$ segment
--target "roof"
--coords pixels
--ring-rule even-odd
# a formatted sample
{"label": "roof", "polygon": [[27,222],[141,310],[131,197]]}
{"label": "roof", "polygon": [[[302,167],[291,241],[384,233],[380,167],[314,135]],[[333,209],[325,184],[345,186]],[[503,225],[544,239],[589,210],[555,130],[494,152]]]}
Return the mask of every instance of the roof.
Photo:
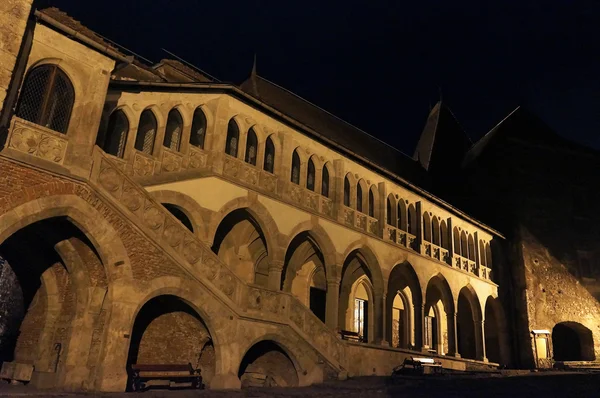
{"label": "roof", "polygon": [[446,169],[453,164],[458,162],[456,158],[460,159],[466,152],[471,145],[471,141],[466,134],[458,122],[451,110],[440,100],[432,109],[429,114],[423,131],[418,142],[413,158],[414,160],[419,162],[425,170]]}
{"label": "roof", "polygon": [[360,157],[368,159],[380,167],[420,185],[428,185],[426,172],[418,163],[397,149],[372,136],[367,133],[282,87],[258,75],[253,71],[250,77],[240,85],[242,90],[282,113],[286,114],[321,134],[325,137]]}

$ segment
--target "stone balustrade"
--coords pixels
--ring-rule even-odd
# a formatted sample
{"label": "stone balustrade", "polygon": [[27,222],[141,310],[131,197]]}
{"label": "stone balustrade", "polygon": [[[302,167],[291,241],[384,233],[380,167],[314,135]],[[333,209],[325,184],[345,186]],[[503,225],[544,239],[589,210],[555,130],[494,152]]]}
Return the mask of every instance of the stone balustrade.
{"label": "stone balustrade", "polygon": [[19,118],[15,116],[12,121],[8,137],[8,147],[17,151],[59,164],[63,164],[69,140],[65,135],[55,131]]}

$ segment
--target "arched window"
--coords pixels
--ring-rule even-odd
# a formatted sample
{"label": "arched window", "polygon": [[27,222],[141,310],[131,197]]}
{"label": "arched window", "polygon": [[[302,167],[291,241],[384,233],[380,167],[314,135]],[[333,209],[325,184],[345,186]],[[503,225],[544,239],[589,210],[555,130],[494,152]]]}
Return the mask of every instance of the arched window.
{"label": "arched window", "polygon": [[18,107],[17,105],[16,116],[23,119],[48,128],[61,133],[66,133],[67,131],[74,102],[74,90],[72,84],[66,74],[55,65],[44,65],[31,69],[25,79],[22,87]]}
{"label": "arched window", "polygon": [[356,206],[356,210],[360,211],[361,213],[363,210],[363,196],[362,187],[360,183],[358,184],[357,185],[357,191]]}
{"label": "arched window", "polygon": [[136,149],[145,153],[151,155],[153,151],[155,138],[156,138],[157,124],[155,116],[151,110],[145,110],[141,114],[136,137],[135,148]]}
{"label": "arched window", "polygon": [[407,231],[408,231],[407,225],[407,221],[406,206],[404,201],[401,197],[398,201],[397,212],[397,227],[402,230]]}
{"label": "arched window", "polygon": [[368,202],[368,215],[371,217],[375,217],[375,197],[373,191],[373,189],[369,189]]}
{"label": "arched window", "polygon": [[204,147],[205,137],[206,133],[207,123],[205,115],[201,108],[197,108],[194,113],[193,117],[189,143],[193,146],[203,149]]}
{"label": "arched window", "polygon": [[492,268],[492,254],[491,247],[489,243],[487,243],[485,247],[485,250],[486,264],[488,268]]}
{"label": "arched window", "polygon": [[412,203],[408,209],[407,225],[407,229],[410,234],[415,235],[416,235],[417,229],[417,215],[415,207]]}
{"label": "arched window", "polygon": [[129,122],[124,112],[120,110],[116,110],[110,115],[107,128],[103,134],[98,134],[97,141],[97,145],[101,147],[106,153],[122,158],[123,158],[127,136],[129,129]]}
{"label": "arched window", "polygon": [[168,116],[163,145],[168,148],[175,151],[179,151],[182,132],[183,130],[183,121],[181,115],[177,109],[173,109],[169,112]]}
{"label": "arched window", "polygon": [[486,266],[487,266],[486,261],[485,248],[485,244],[483,240],[479,240],[479,245],[480,261],[481,265]]}
{"label": "arched window", "polygon": [[248,132],[247,139],[245,157],[245,162],[256,166],[257,150],[257,137],[255,132],[252,127]]}
{"label": "arched window", "polygon": [[315,172],[315,167],[312,158],[308,161],[307,174],[306,188],[309,190],[314,191],[315,189],[315,177],[316,179]]}
{"label": "arched window", "polygon": [[423,216],[423,239],[426,241],[430,242],[432,241],[431,234],[431,220],[429,215],[426,211]]}
{"label": "arched window", "polygon": [[462,231],[460,237],[460,249],[461,247],[460,253],[462,257],[468,258],[468,249],[467,236],[465,231]]}
{"label": "arched window", "polygon": [[455,254],[461,255],[461,243],[460,234],[457,227],[455,227],[453,231],[454,249]]}
{"label": "arched window", "polygon": [[387,199],[386,214],[386,222],[388,225],[392,225],[392,202],[391,197],[388,197]]}
{"label": "arched window", "polygon": [[266,143],[265,147],[265,151],[264,166],[263,165],[264,170],[270,173],[274,172],[275,149],[275,148],[271,137],[268,137]]}
{"label": "arched window", "polygon": [[329,177],[328,166],[324,164],[323,168],[322,175],[321,194],[326,197],[329,197]]}
{"label": "arched window", "polygon": [[291,182],[298,184],[300,183],[300,159],[298,154],[297,151],[294,151],[292,159],[291,176]]}
{"label": "arched window", "polygon": [[346,176],[344,180],[344,205],[348,207],[350,206],[350,183],[348,177]]}
{"label": "arched window", "polygon": [[441,246],[445,249],[449,250],[449,248],[450,250],[448,238],[449,239],[447,226],[446,222],[442,220],[440,223],[440,240]]}
{"label": "arched window", "polygon": [[229,121],[228,125],[226,142],[225,153],[236,158],[238,153],[239,129],[238,126],[233,118]]}
{"label": "arched window", "polygon": [[475,259],[475,243],[473,237],[473,235],[469,234],[468,239],[468,257],[469,259],[474,261]]}
{"label": "arched window", "polygon": [[432,221],[432,243],[436,245],[440,246],[440,228],[439,221],[437,217],[434,217]]}

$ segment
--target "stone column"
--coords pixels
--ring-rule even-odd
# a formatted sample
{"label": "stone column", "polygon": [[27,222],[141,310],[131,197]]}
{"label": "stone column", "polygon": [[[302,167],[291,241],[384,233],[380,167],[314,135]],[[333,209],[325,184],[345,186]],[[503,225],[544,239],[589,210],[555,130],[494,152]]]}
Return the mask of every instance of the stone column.
{"label": "stone column", "polygon": [[475,323],[476,327],[475,328],[476,348],[477,352],[476,355],[478,359],[488,363],[488,358],[486,357],[485,334],[484,324],[485,322],[484,320],[478,321],[476,319]]}
{"label": "stone column", "polygon": [[390,345],[391,338],[392,337],[387,335],[388,331],[387,324],[387,317],[388,315],[386,309],[387,299],[387,295],[384,293],[382,297],[382,325],[381,323],[382,331],[382,337],[381,344],[384,345]]}
{"label": "stone column", "polygon": [[335,331],[338,329],[339,311],[339,296],[340,280],[333,280],[331,281],[327,281],[326,304],[326,325],[330,328]]}
{"label": "stone column", "polygon": [[372,339],[375,343],[383,343],[384,339],[383,334],[384,325],[383,321],[384,319],[382,311],[383,309],[384,297],[384,293],[374,294],[374,305],[373,307],[375,312],[374,317],[373,323],[374,327],[374,335]]}
{"label": "stone column", "polygon": [[421,331],[421,341],[420,348],[422,352],[428,352],[429,347],[426,343],[427,339],[426,340],[425,323],[425,305],[422,304],[420,308]]}
{"label": "stone column", "polygon": [[454,347],[454,356],[458,358],[462,357],[461,356],[458,349],[458,341],[457,322],[457,313],[456,311],[453,315],[453,321]]}
{"label": "stone column", "polygon": [[268,271],[268,288],[272,290],[279,291],[281,288],[281,278],[283,267],[283,262],[277,261],[273,261],[269,264]]}

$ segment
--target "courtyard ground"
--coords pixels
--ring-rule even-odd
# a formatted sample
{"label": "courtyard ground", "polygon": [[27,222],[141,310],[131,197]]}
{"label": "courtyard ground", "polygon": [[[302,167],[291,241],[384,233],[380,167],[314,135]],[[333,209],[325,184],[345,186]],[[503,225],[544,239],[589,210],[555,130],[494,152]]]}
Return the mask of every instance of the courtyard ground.
{"label": "courtyard ground", "polygon": [[172,391],[158,390],[141,393],[66,393],[43,391],[36,391],[26,386],[16,386],[5,384],[0,385],[0,396],[46,397],[53,398],[61,397],[152,398],[176,398],[199,397],[203,398],[232,397],[302,397],[306,396],[319,397],[369,398],[374,397],[459,397],[463,398],[476,397],[508,397],[512,398],[519,397],[573,397],[577,398],[592,397],[600,397],[600,373],[550,372],[542,372],[509,376],[505,375],[460,375],[428,376],[394,379],[386,377],[362,377],[344,381],[330,382],[315,386],[300,388],[273,388],[249,389],[234,391],[198,391],[188,390]]}

